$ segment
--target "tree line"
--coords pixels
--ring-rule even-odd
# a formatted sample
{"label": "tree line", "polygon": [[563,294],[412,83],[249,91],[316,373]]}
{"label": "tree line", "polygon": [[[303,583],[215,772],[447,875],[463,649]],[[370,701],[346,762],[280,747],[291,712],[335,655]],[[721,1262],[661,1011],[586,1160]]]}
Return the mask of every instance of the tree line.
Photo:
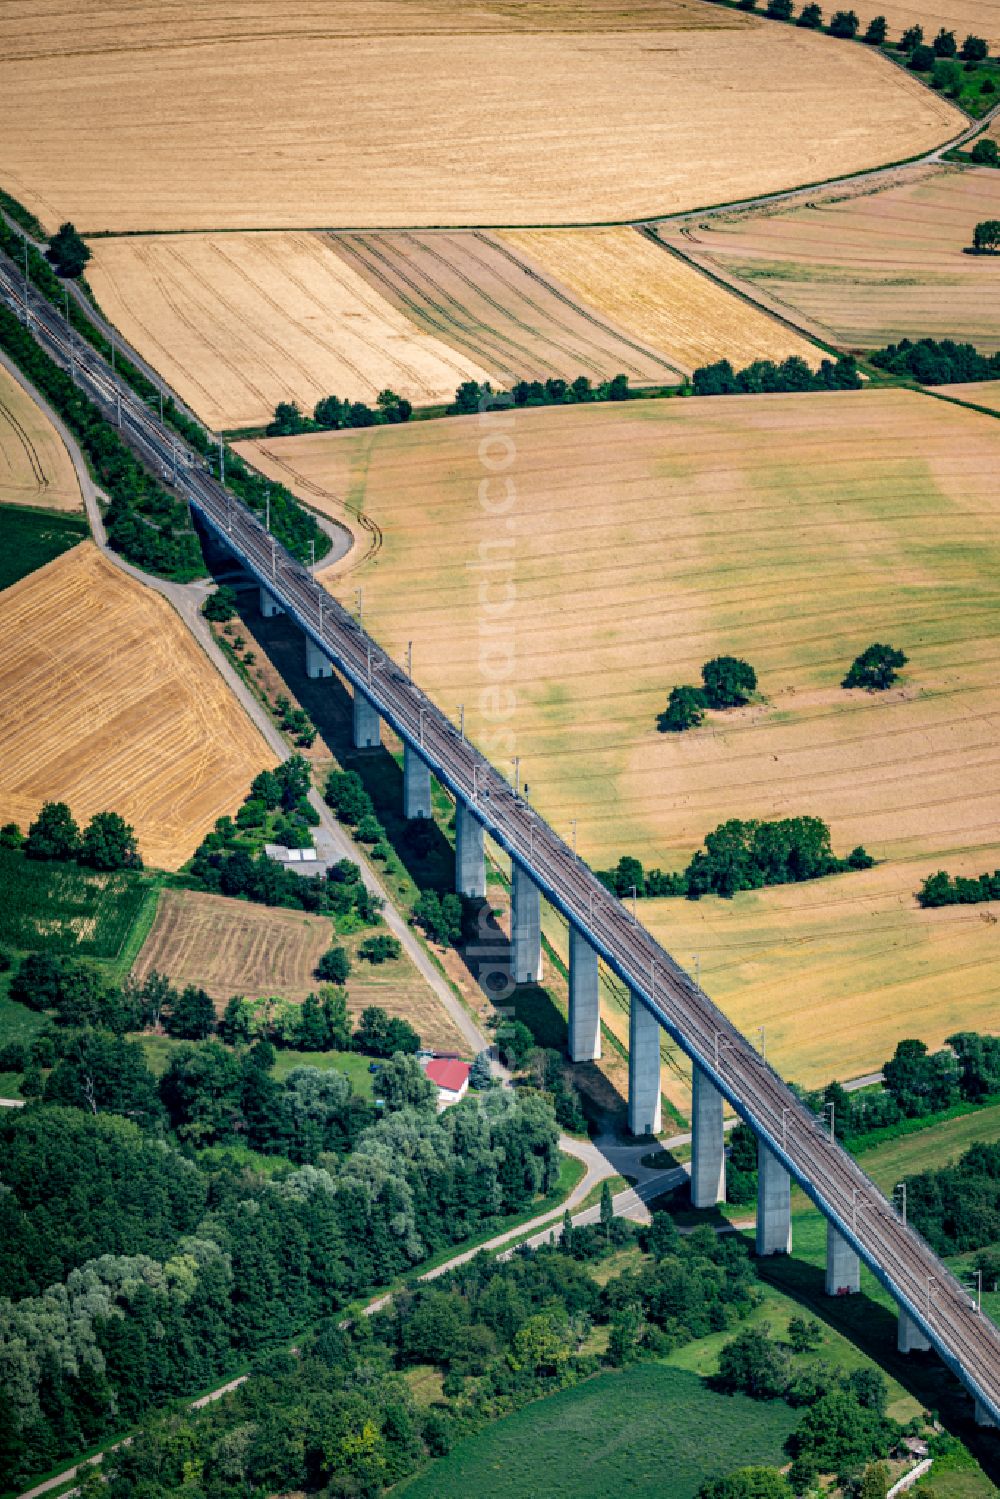
{"label": "tree line", "polygon": [[952,876],[945,871],[940,870],[925,878],[916,898],[922,907],[931,908],[959,904],[976,904],[1000,899],[1000,870],[974,877]]}
{"label": "tree line", "polygon": [[870,355],[871,363],[892,374],[910,376],[923,385],[979,382],[1000,377],[1000,354],[982,355],[969,343],[960,344],[948,339],[938,341],[927,337],[914,342],[905,337],[898,343],[888,345]]}
{"label": "tree line", "polygon": [[312,418],[305,415],[295,401],[279,402],[275,408],[273,419],[266,429],[267,436],[286,436],[315,431],[402,424],[408,422],[413,411],[412,403],[386,387],[378,394],[375,409],[360,401],[350,402],[331,395],[322,398],[315,404]]}
{"label": "tree line", "polygon": [[618,402],[630,399],[628,375],[619,374],[594,386],[588,377],[581,375],[571,381],[553,376],[544,381],[520,379],[507,391],[495,390],[490,382],[466,381],[458,387],[454,402],[447,407],[446,415],[472,414],[484,411],[508,409],[512,407],[534,407],[607,401]]}
{"label": "tree line", "polygon": [[43,861],[72,861],[99,871],[143,868],[134,830],[118,813],[108,811],[96,812],[82,832],[66,802],[44,802],[25,836],[16,823],[10,822],[0,827],[0,847],[21,850],[26,858]]}
{"label": "tree line", "polygon": [[623,856],[613,870],[596,871],[598,878],[621,899],[631,894],[653,897],[682,896],[695,900],[712,893],[728,899],[740,891],[811,880],[847,870],[871,868],[876,861],[859,845],[844,859],[833,854],[828,824],[815,817],[802,816],[772,821],[730,819],[705,836],[704,848],[696,852],[683,872],[666,873],[658,869],[645,871],[641,862],[633,856]]}
{"label": "tree line", "polygon": [[756,360],[739,371],[735,371],[727,358],[695,369],[692,376],[692,390],[696,396],[713,396],[733,394],[859,389],[862,383],[854,355],[842,355],[834,362],[825,358],[816,372],[801,358],[793,355],[778,365],[767,359]]}

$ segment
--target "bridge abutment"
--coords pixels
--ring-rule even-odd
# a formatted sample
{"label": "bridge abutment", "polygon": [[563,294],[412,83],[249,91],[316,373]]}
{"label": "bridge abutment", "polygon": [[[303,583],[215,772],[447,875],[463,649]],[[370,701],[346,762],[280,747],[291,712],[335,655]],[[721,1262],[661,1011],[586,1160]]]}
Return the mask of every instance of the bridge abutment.
{"label": "bridge abutment", "polygon": [[306,637],[306,673],[309,678],[314,679],[329,678],[333,676],[333,664],[323,651],[308,637]]}
{"label": "bridge abutment", "polygon": [[539,888],[525,869],[514,862],[512,873],[511,900],[511,932],[512,974],[515,984],[539,982],[542,975],[541,933],[541,908]]}
{"label": "bridge abutment", "polygon": [[758,1191],[756,1237],[756,1252],[759,1257],[791,1253],[792,1235],[790,1208],[790,1176],[778,1159],[762,1140],[758,1140]]}
{"label": "bridge abutment", "polygon": [[430,770],[428,764],[409,743],[404,743],[403,785],[404,817],[408,819],[424,818],[428,820],[431,816],[431,781]]}
{"label": "bridge abutment", "polygon": [[638,1136],[659,1134],[661,1127],[661,1094],[660,1029],[658,1021],[636,993],[630,993],[628,1119],[630,1132]]}
{"label": "bridge abutment", "polygon": [[482,825],[463,802],[458,802],[456,808],[456,838],[455,859],[457,892],[466,896],[482,898],[486,892],[484,840],[484,830]]}
{"label": "bridge abutment", "polygon": [[860,1262],[858,1256],[832,1223],[827,1221],[827,1249],[825,1282],[826,1294],[832,1296],[858,1293],[860,1289]]}
{"label": "bridge abutment", "polygon": [[355,749],[374,748],[380,745],[380,719],[377,711],[373,705],[356,686],[355,686],[353,698],[353,741]]}
{"label": "bridge abutment", "polygon": [[259,586],[259,605],[261,614],[266,618],[272,618],[283,614],[284,610],[275,597],[265,587]]}
{"label": "bridge abutment", "polygon": [[709,1208],[726,1199],[724,1130],[723,1125],[723,1097],[700,1067],[695,1063],[693,1073],[691,1189],[691,1204],[696,1208]]}
{"label": "bridge abutment", "polygon": [[919,1325],[901,1306],[898,1315],[897,1348],[900,1353],[908,1353],[918,1351],[929,1351],[931,1346]]}
{"label": "bridge abutment", "polygon": [[568,1052],[572,1062],[598,1060],[601,1055],[598,954],[582,932],[570,924],[569,975]]}

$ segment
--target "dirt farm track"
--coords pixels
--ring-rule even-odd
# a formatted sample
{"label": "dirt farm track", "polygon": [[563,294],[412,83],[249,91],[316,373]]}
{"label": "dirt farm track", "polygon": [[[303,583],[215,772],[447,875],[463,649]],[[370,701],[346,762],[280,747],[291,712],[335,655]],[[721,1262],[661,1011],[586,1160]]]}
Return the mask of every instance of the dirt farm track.
{"label": "dirt farm track", "polygon": [[51,228],[68,217],[82,232],[171,229],[511,225],[621,221],[792,186],[918,154],[957,133],[962,119],[950,104],[863,47],[832,45],[828,38],[689,0],[626,7],[555,0],[543,7],[489,0],[470,18],[443,1],[323,4],[316,0],[283,12],[280,31],[263,0],[236,8],[222,0],[176,5],[166,22],[162,6],[139,0],[128,8],[128,25],[105,4],[79,6],[71,32],[60,22],[59,0],[20,0],[0,13],[0,180]]}

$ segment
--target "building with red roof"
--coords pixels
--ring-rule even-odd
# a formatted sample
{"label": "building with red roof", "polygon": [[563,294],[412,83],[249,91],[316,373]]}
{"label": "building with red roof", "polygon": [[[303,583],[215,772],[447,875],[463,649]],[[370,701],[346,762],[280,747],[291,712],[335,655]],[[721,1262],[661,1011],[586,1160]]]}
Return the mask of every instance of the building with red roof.
{"label": "building with red roof", "polygon": [[432,1058],[425,1063],[426,1076],[438,1087],[438,1107],[443,1108],[460,1100],[468,1090],[470,1067],[468,1063],[452,1058]]}

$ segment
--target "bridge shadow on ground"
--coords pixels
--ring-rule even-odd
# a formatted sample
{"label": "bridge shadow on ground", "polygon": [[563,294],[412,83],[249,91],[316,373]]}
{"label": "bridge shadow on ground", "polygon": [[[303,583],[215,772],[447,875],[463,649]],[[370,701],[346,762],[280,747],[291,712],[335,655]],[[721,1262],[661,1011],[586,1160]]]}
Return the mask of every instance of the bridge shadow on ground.
{"label": "bridge shadow on ground", "polygon": [[826,1294],[824,1270],[793,1255],[772,1256],[755,1261],[760,1279],[794,1299],[851,1341],[896,1380],[929,1411],[936,1412],[947,1429],[962,1440],[995,1484],[1000,1480],[1000,1434],[975,1425],[971,1397],[934,1352],[902,1354],[896,1348],[897,1322],[895,1312],[863,1292],[851,1296],[831,1297]]}
{"label": "bridge shadow on ground", "polygon": [[[403,774],[400,762],[387,746],[358,750],[353,745],[353,698],[340,677],[313,679],[306,675],[304,636],[286,615],[265,618],[258,609],[258,589],[240,585],[236,596],[240,631],[266,656],[296,702],[306,711],[339,767],[357,772],[409,882],[419,890],[434,890],[443,894],[455,889],[454,803],[432,777],[432,819],[407,820],[403,815]],[[544,984],[511,985],[511,942],[497,915],[505,913],[509,896],[491,884],[486,900],[467,914],[463,941],[455,949],[471,978],[502,1018],[521,1020],[526,1025],[537,1045],[566,1053],[567,1020],[556,995]],[[599,1127],[624,1128],[627,1102],[595,1063],[578,1063],[572,1070],[589,1118]],[[227,558],[211,555],[208,562],[219,580],[235,581]],[[382,871],[393,895],[404,901],[414,893]],[[565,989],[565,977],[553,970],[553,979]]]}

